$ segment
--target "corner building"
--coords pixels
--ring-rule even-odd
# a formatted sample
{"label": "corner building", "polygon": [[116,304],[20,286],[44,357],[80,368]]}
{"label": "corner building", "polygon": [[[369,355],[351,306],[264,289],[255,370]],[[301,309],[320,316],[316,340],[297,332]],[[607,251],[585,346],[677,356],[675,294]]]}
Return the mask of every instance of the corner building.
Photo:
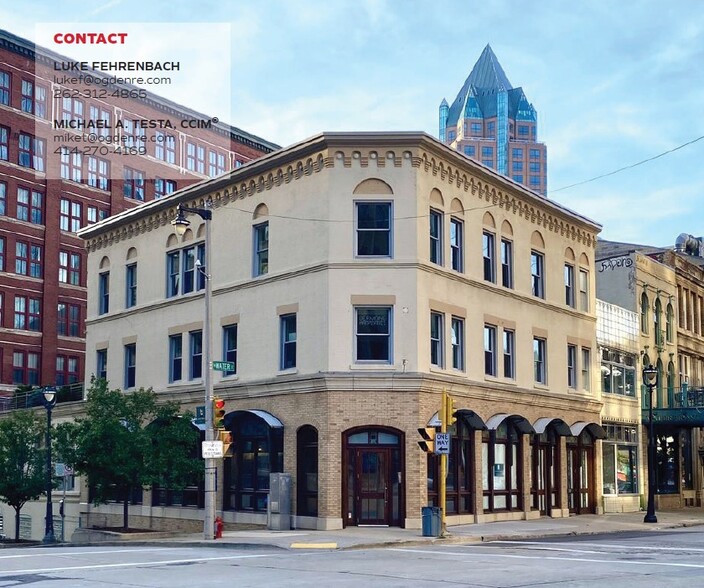
{"label": "corner building", "polygon": [[[59,392],[59,401],[81,398],[84,368],[84,323],[86,316],[86,257],[82,242],[75,234],[80,228],[242,165],[279,147],[224,123],[214,124],[209,128],[183,129],[179,122],[208,117],[148,92],[144,98],[112,97],[113,92],[137,92],[133,86],[68,86],[55,80],[65,78],[53,69],[55,62],[69,59],[0,29],[0,395],[9,397],[18,386],[67,386]],[[122,146],[134,149],[141,143],[135,137],[146,136],[143,154],[127,155],[116,153],[104,143],[92,144],[74,141],[84,130],[56,129],[55,123],[99,122],[107,127],[95,129],[98,135],[120,135]],[[174,122],[175,129],[139,128],[140,123],[167,119]],[[148,276],[133,274],[134,284]]]}
{"label": "corner building", "polygon": [[[211,206],[212,358],[235,361],[236,372],[213,372],[215,395],[226,400],[226,424],[234,436],[234,456],[221,461],[216,503],[226,522],[265,523],[270,472],[287,472],[293,476],[293,522],[297,528],[331,529],[362,524],[421,527],[421,507],[437,501],[438,459],[419,449],[417,428],[436,424],[442,390],[451,393],[457,409],[449,464],[447,502],[449,524],[599,512],[601,480],[598,467],[601,404],[592,366],[596,347],[594,252],[599,225],[509,181],[422,133],[324,133],[255,161],[231,173],[97,223],[81,231],[88,250],[87,372],[106,376],[112,387],[148,386],[194,410],[204,399],[202,344],[205,282],[184,262],[204,248],[205,225],[196,214],[182,239],[172,229],[177,205]],[[198,528],[202,518],[197,486],[178,496],[158,491],[144,492],[131,514],[152,519],[152,525]],[[137,304],[127,309],[123,294],[130,265],[152,278],[138,283]],[[106,302],[100,287],[108,278],[116,294]],[[92,508],[92,513],[120,514],[120,506]],[[190,507],[183,498],[193,491]]]}

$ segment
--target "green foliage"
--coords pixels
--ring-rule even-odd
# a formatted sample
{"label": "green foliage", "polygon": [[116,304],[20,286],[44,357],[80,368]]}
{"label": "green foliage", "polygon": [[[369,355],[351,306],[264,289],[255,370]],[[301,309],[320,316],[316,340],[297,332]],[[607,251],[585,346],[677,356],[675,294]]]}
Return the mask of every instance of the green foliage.
{"label": "green foliage", "polygon": [[72,466],[77,473],[87,475],[94,504],[102,504],[117,496],[127,497],[131,489],[155,484],[180,490],[202,471],[202,461],[198,457],[198,433],[190,424],[190,415],[179,416],[180,404],[173,402],[158,404],[156,395],[151,388],[124,394],[119,390],[110,390],[105,380],[94,379],[88,392],[86,407],[86,416],[58,426],[55,434],[57,449],[63,461]]}
{"label": "green foliage", "polygon": [[40,446],[47,427],[32,411],[13,411],[8,417],[0,421],[0,499],[15,509],[16,517],[16,541],[18,538],[20,510],[28,500],[37,500],[46,488],[45,449]]}

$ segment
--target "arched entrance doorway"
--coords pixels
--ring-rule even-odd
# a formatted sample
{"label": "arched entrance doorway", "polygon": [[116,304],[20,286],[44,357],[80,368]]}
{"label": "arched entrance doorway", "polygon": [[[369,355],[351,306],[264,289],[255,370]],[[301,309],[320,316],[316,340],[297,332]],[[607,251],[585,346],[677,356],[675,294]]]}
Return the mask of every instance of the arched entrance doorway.
{"label": "arched entrance doorway", "polygon": [[571,514],[592,514],[596,512],[595,478],[595,440],[606,438],[606,433],[600,425],[594,423],[578,422],[570,427],[572,435],[567,438],[567,475],[568,509]]}
{"label": "arched entrance doorway", "polygon": [[261,410],[243,410],[229,413],[225,416],[225,427],[232,433],[233,443],[233,457],[224,460],[224,510],[246,511],[266,513],[269,491],[269,473],[283,472],[283,423],[269,413]]}
{"label": "arched entrance doorway", "polygon": [[297,432],[297,474],[296,485],[297,489],[296,512],[297,516],[318,517],[318,432],[316,428],[310,425],[304,425]]}
{"label": "arched entrance doorway", "polygon": [[404,435],[400,430],[383,427],[362,427],[343,432],[342,518],[345,526],[361,526],[365,525],[388,526],[402,526],[405,516],[404,492],[405,468],[403,457]]}
{"label": "arched entrance doorway", "polygon": [[568,425],[560,419],[546,418],[538,419],[534,425],[535,433],[531,438],[531,486],[532,508],[539,511],[541,515],[551,516],[553,509],[560,509],[562,501],[561,492],[561,486],[562,466],[560,456],[560,436],[568,436],[572,434]]}

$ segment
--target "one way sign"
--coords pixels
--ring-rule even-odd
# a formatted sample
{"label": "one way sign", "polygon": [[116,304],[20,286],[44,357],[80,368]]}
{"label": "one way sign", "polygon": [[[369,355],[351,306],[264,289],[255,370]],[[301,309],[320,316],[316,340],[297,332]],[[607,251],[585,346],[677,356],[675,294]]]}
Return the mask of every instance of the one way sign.
{"label": "one way sign", "polygon": [[435,454],[450,454],[450,433],[435,433]]}

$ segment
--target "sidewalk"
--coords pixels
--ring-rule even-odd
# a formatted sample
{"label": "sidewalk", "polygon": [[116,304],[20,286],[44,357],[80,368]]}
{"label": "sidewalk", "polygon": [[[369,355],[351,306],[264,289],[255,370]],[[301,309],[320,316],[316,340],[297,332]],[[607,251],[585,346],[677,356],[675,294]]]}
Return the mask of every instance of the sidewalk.
{"label": "sidewalk", "polygon": [[643,523],[644,512],[597,515],[582,515],[559,519],[543,518],[527,521],[516,521],[450,526],[446,538],[423,537],[420,530],[388,527],[351,527],[336,531],[318,531],[304,530],[276,531],[262,530],[226,531],[222,539],[211,541],[204,541],[201,534],[184,535],[157,540],[150,543],[235,548],[329,549],[353,549],[402,545],[459,544],[506,539],[525,540],[556,536],[568,536],[623,532],[655,532],[665,529],[704,525],[704,509],[685,509],[677,511],[657,512],[658,523]]}

